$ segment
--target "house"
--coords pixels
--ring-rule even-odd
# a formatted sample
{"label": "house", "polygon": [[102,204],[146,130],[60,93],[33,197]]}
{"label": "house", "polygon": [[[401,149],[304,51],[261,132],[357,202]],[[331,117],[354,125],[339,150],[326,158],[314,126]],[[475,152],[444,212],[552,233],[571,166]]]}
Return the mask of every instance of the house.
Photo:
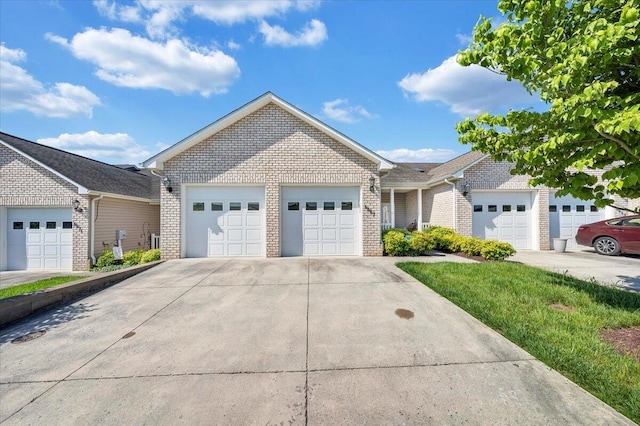
{"label": "house", "polygon": [[[383,228],[406,227],[411,223],[450,227],[463,235],[508,242],[517,249],[547,250],[553,247],[553,238],[568,238],[567,248],[577,248],[574,238],[578,227],[582,224],[619,216],[624,213],[612,207],[598,208],[593,203],[568,196],[556,197],[554,190],[545,186],[531,187],[528,183],[529,177],[521,175],[512,175],[513,163],[494,161],[486,154],[472,151],[442,164],[399,163],[396,168],[382,177]],[[632,209],[640,206],[640,200],[615,199],[618,206]]]}
{"label": "house", "polygon": [[149,248],[151,233],[159,233],[160,180],[148,171],[129,166],[123,168],[110,165],[29,141],[4,133],[0,133],[0,233],[0,270],[45,269],[88,270],[92,259],[116,244],[116,230],[126,230],[127,236],[120,241],[123,249]]}
{"label": "house", "polygon": [[222,256],[259,256],[336,255],[377,256],[382,255],[380,210],[380,174],[393,169],[392,163],[273,94],[268,92],[147,160],[143,165],[164,176],[161,192],[161,252],[163,258]]}

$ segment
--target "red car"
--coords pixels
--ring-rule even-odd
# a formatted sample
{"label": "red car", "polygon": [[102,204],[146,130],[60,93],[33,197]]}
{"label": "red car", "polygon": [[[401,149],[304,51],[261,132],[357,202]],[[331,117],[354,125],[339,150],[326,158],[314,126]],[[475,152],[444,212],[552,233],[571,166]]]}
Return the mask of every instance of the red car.
{"label": "red car", "polygon": [[579,226],[575,239],[578,244],[586,246],[593,246],[598,253],[604,255],[617,255],[621,253],[640,254],[640,215],[634,215],[610,219],[585,225]]}

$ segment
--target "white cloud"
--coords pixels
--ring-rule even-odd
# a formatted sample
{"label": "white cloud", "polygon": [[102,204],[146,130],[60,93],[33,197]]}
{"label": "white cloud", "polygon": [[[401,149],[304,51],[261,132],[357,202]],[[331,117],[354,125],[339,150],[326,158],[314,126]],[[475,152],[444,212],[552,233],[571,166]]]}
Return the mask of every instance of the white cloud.
{"label": "white cloud", "polygon": [[461,45],[466,47],[467,46],[473,42],[473,38],[471,35],[462,33],[456,33],[455,36],[459,43]]}
{"label": "white cloud", "polygon": [[337,99],[333,101],[324,102],[323,107],[323,112],[325,116],[337,121],[351,124],[359,121],[362,119],[371,119],[377,117],[370,113],[363,107],[359,105],[355,106],[348,106],[348,99]]}
{"label": "white cloud", "polygon": [[315,8],[320,4],[320,0],[276,0],[272,1],[258,0],[219,0],[215,1],[187,0],[172,1],[168,0],[137,0],[133,6],[120,4],[113,0],[94,0],[94,5],[102,15],[114,20],[129,22],[143,22],[150,37],[161,38],[178,33],[173,23],[194,16],[220,24],[231,25],[252,20],[261,20],[268,17],[281,16],[292,10],[305,11]]}
{"label": "white cloud", "polygon": [[21,49],[8,49],[3,42],[0,46],[0,89],[3,98],[0,104],[0,111],[7,112],[22,110],[28,111],[36,115],[58,118],[65,118],[78,115],[92,116],[93,107],[100,105],[100,99],[85,87],[63,82],[55,83],[47,88],[32,76],[23,68],[14,63],[26,61],[26,53]]}
{"label": "white cloud", "polygon": [[187,94],[196,92],[206,97],[213,93],[225,93],[227,89],[240,75],[240,70],[235,60],[221,51],[198,46],[189,45],[178,39],[171,39],[164,42],[155,42],[143,37],[132,35],[129,31],[122,29],[98,29],[88,28],[84,32],[76,34],[70,41],[56,35],[46,34],[47,38],[69,49],[75,57],[92,62],[98,67],[96,74],[99,78],[117,86],[133,88],[169,90],[175,94]]}
{"label": "white cloud", "polygon": [[381,150],[376,152],[383,157],[392,161],[401,162],[424,162],[422,163],[434,162],[438,163],[447,161],[455,157],[456,155],[455,151],[448,149],[420,149],[414,150],[402,148],[387,151]]}
{"label": "white cloud", "polygon": [[102,134],[92,130],[85,133],[79,134],[74,134],[64,133],[57,137],[53,138],[46,138],[38,139],[37,142],[42,144],[108,163],[113,164],[138,164],[150,156],[149,152],[141,146],[136,143],[132,137],[125,133]]}
{"label": "white cloud", "polygon": [[239,50],[243,47],[241,45],[237,43],[232,40],[231,40],[227,42],[227,47],[231,50]]}
{"label": "white cloud", "polygon": [[449,106],[452,112],[464,115],[476,115],[484,111],[491,111],[496,109],[507,108],[519,104],[536,102],[537,98],[530,96],[526,90],[516,81],[507,81],[505,76],[500,75],[476,65],[464,67],[457,63],[454,55],[444,61],[441,65],[422,74],[418,73],[410,74],[397,83],[407,95],[418,101],[439,101]]}
{"label": "white cloud", "polygon": [[265,21],[262,21],[259,27],[259,31],[264,35],[266,45],[287,47],[302,46],[316,46],[328,39],[326,27],[323,22],[314,19],[307,23],[301,31],[296,34],[289,33],[280,26],[276,25],[272,26]]}

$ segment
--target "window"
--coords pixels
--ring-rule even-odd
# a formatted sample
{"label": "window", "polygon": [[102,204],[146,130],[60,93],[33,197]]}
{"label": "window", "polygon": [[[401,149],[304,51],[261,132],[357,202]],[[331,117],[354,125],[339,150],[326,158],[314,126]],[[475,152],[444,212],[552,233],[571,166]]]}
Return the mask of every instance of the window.
{"label": "window", "polygon": [[241,211],[241,202],[230,202],[229,205],[229,210],[232,211]]}
{"label": "window", "polygon": [[331,210],[331,211],[335,209],[335,203],[333,202],[324,202],[323,209],[326,210]]}
{"label": "window", "polygon": [[497,205],[488,205],[488,212],[497,212]]}
{"label": "window", "polygon": [[298,202],[288,202],[288,210],[291,211],[299,211],[300,207],[300,203]]}
{"label": "window", "polygon": [[248,202],[248,211],[258,211],[260,210],[259,206],[259,202]]}
{"label": "window", "polygon": [[344,210],[348,210],[348,211],[352,210],[353,203],[351,202],[342,202],[341,205],[341,209]]}
{"label": "window", "polygon": [[204,202],[194,202],[193,205],[193,211],[203,211],[205,210],[204,206]]}
{"label": "window", "polygon": [[517,205],[516,210],[518,212],[525,212],[526,210],[526,206],[524,205]]}
{"label": "window", "polygon": [[56,222],[54,221],[50,221],[46,222],[46,229],[56,229]]}
{"label": "window", "polygon": [[549,212],[552,213],[556,213],[557,211],[557,206],[555,205],[549,205]]}
{"label": "window", "polygon": [[13,229],[16,230],[23,230],[23,222],[13,222]]}
{"label": "window", "polygon": [[594,205],[591,205],[590,207],[590,211],[593,212],[598,212],[598,208]]}
{"label": "window", "polygon": [[502,205],[502,211],[505,212],[511,212],[511,205]]}
{"label": "window", "polygon": [[72,229],[72,222],[70,221],[66,221],[62,223],[62,228],[65,229]]}
{"label": "window", "polygon": [[29,229],[40,229],[40,223],[38,222],[30,222],[29,225]]}
{"label": "window", "polygon": [[317,202],[306,202],[306,210],[314,211],[317,210]]}
{"label": "window", "polygon": [[634,218],[632,219],[628,219],[623,221],[622,226],[640,227],[640,219],[638,218]]}
{"label": "window", "polygon": [[584,212],[585,210],[585,206],[583,205],[577,205],[576,207],[576,211],[579,212]]}
{"label": "window", "polygon": [[212,202],[211,205],[211,210],[214,211],[223,211],[223,202]]}
{"label": "window", "polygon": [[562,212],[571,212],[571,206],[569,205],[563,205],[562,208]]}
{"label": "window", "polygon": [[473,208],[473,212],[482,212],[483,210],[483,206],[481,205],[474,205]]}

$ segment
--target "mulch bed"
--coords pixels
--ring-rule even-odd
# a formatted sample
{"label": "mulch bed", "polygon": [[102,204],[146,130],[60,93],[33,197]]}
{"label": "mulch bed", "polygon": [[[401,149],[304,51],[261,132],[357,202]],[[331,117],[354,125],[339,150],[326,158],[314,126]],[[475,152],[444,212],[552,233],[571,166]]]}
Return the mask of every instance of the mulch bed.
{"label": "mulch bed", "polygon": [[637,326],[633,327],[614,329],[603,329],[600,333],[601,338],[604,342],[610,344],[619,353],[623,355],[630,355],[634,357],[640,362],[640,327]]}
{"label": "mulch bed", "polygon": [[451,254],[469,259],[474,260],[478,262],[485,262],[489,261],[481,256],[470,256],[462,252],[457,252],[455,253],[449,253]]}

